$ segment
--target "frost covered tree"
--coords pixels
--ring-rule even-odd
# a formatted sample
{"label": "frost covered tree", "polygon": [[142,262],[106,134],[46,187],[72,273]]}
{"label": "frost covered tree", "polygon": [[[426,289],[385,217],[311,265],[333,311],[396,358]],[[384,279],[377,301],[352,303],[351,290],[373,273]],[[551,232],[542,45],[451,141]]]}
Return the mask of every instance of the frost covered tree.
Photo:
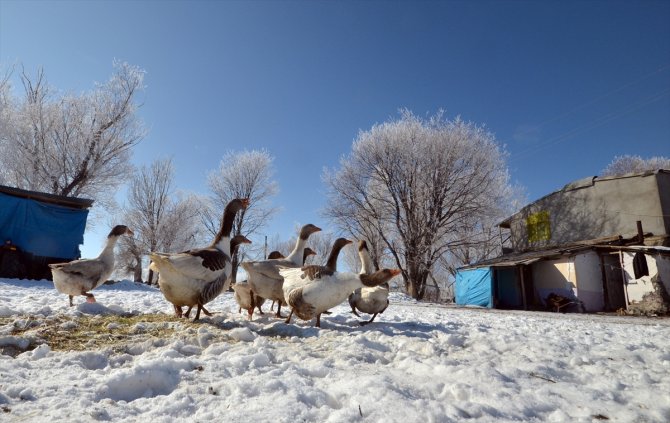
{"label": "frost covered tree", "polygon": [[606,168],[601,171],[602,176],[616,176],[628,173],[637,173],[651,170],[666,169],[670,169],[670,158],[662,157],[658,156],[645,159],[637,155],[624,155],[622,156],[616,156],[610,164]]}
{"label": "frost covered tree", "polygon": [[[228,202],[235,198],[248,198],[250,202],[248,207],[237,213],[234,223],[232,236],[241,234],[249,238],[267,223],[276,210],[271,204],[270,199],[277,193],[277,184],[273,179],[274,170],[273,165],[273,158],[266,149],[237,152],[231,151],[223,156],[218,169],[211,172],[208,176],[208,185],[211,191],[210,205],[203,213],[203,220],[210,233],[215,234],[219,229],[222,213]],[[234,256],[231,277],[235,282],[238,267],[245,253],[244,248],[239,248]]]}
{"label": "frost covered tree", "polygon": [[[33,78],[23,70],[20,76],[24,93],[23,98],[6,100],[0,112],[3,117],[3,128],[0,132],[0,166],[3,170],[3,182],[20,188],[41,191],[58,195],[87,197],[103,203],[110,200],[118,187],[127,180],[127,175],[131,174],[130,156],[133,148],[145,136],[145,131],[137,115],[138,101],[137,96],[143,88],[144,71],[126,63],[114,62],[115,72],[106,83],[96,85],[92,91],[78,95],[59,93],[48,85],[43,70],[39,70]],[[7,92],[0,87],[0,96],[8,96]]]}
{"label": "frost covered tree", "polygon": [[[171,159],[155,160],[150,166],[143,166],[135,173],[130,182],[127,200],[120,219],[135,231],[135,237],[123,237],[117,263],[126,271],[133,274],[135,281],[142,281],[143,258],[151,251],[173,252],[185,250],[201,243],[205,230],[200,224],[200,215],[201,201],[193,195],[181,195],[176,192],[174,185],[174,168]],[[150,272],[149,283],[153,279]]]}
{"label": "frost covered tree", "polygon": [[423,298],[429,277],[439,260],[453,250],[472,243],[470,235],[458,235],[468,231],[469,225],[500,213],[509,200],[511,190],[506,163],[506,154],[490,132],[479,126],[459,119],[445,120],[442,111],[429,118],[421,118],[406,110],[402,110],[399,118],[375,125],[369,130],[360,132],[353,144],[351,153],[341,159],[339,168],[325,173],[324,178],[330,192],[326,213],[340,228],[358,237],[378,238],[396,265],[401,269],[406,290],[413,298]]}

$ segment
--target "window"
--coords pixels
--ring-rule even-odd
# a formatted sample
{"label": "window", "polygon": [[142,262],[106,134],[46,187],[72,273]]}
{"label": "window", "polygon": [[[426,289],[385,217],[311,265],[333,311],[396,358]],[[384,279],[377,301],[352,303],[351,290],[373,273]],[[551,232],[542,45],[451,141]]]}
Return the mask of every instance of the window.
{"label": "window", "polygon": [[532,214],[526,219],[527,227],[528,239],[531,243],[550,239],[551,237],[550,220],[548,211],[540,211],[540,212]]}

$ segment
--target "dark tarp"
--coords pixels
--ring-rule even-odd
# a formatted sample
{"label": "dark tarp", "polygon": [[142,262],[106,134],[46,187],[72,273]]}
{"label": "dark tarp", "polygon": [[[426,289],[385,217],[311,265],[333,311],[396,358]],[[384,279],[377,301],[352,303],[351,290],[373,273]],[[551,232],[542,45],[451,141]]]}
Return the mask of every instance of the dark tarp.
{"label": "dark tarp", "polygon": [[83,236],[87,220],[88,210],[84,209],[75,209],[36,201],[0,193],[0,243],[9,240],[22,250],[37,256],[67,258],[80,258],[79,244],[83,244]]}
{"label": "dark tarp", "polygon": [[490,267],[463,270],[459,270],[456,275],[455,290],[456,304],[461,305],[474,305],[492,308],[493,304],[493,290],[492,271]]}

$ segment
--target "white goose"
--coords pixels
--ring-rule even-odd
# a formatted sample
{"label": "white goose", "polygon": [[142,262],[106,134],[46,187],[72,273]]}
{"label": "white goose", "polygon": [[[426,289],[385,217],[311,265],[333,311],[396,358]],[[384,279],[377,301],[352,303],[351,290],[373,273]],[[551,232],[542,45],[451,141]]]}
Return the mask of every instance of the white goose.
{"label": "white goose", "polygon": [[[292,291],[311,283],[316,279],[327,276],[333,275],[337,270],[337,262],[341,249],[353,242],[344,238],[338,238],[333,245],[325,266],[317,265],[304,266],[300,269],[302,273],[300,278],[285,278],[282,289],[284,294],[284,300],[287,304]],[[284,323],[289,323],[294,312],[293,308]],[[320,321],[320,314],[318,318]]]}
{"label": "white goose", "polygon": [[106,244],[99,256],[93,259],[82,259],[64,263],[49,264],[51,271],[55,288],[61,293],[68,294],[69,298],[69,305],[73,307],[73,297],[77,295],[82,295],[87,297],[87,302],[95,302],[95,296],[88,292],[99,286],[107,280],[111,275],[114,269],[114,248],[120,236],[126,234],[132,236],[134,232],[124,225],[117,225],[112,229],[107,238]]}
{"label": "white goose", "polygon": [[[323,275],[307,284],[291,291],[287,299],[295,315],[304,320],[310,320],[316,316],[316,327],[320,327],[320,314],[347,299],[348,295],[356,289],[365,286],[371,287],[381,285],[400,273],[400,269],[383,269],[370,275],[364,275],[347,272],[336,272],[330,275]],[[285,281],[302,279],[308,276],[301,269],[289,268],[282,268],[279,273],[284,277]]]}
{"label": "white goose", "polygon": [[[369,321],[359,322],[362,326],[374,321],[375,317],[379,314],[383,313],[390,303],[388,299],[390,288],[388,283],[383,284],[375,287],[363,287],[356,290],[349,296],[349,301],[352,311],[356,316],[361,317],[356,310],[373,315]],[[370,274],[374,268],[369,253],[366,241],[362,240],[359,243],[359,256],[361,260],[361,269],[360,274]]]}
{"label": "white goose", "polygon": [[231,256],[231,241],[230,236],[235,216],[237,212],[248,207],[249,203],[248,199],[233,199],[225,208],[220,229],[211,245],[205,248],[188,250],[180,253],[164,253],[154,252],[150,253],[150,257],[160,274],[160,289],[166,299],[174,305],[176,314],[181,315],[181,306],[198,307],[194,321],[198,320],[204,304],[212,300],[225,289],[232,269]]}
{"label": "white goose", "polygon": [[[317,253],[307,246],[303,251],[303,260],[302,265],[304,266],[305,263],[308,257],[312,255],[317,255]],[[284,258],[284,256],[278,251],[273,251],[268,255],[268,259],[279,258]],[[270,310],[273,310],[274,305],[276,301],[273,300],[273,301],[271,305]],[[259,307],[259,311],[261,311],[260,309]]]}
{"label": "white goose", "polygon": [[266,299],[270,299],[278,302],[278,306],[276,316],[281,318],[281,305],[284,299],[282,288],[283,279],[279,272],[279,266],[291,268],[302,266],[305,245],[310,235],[321,230],[321,229],[311,224],[306,224],[301,230],[295,246],[292,252],[286,258],[243,262],[241,265],[248,275],[248,282],[253,293]]}

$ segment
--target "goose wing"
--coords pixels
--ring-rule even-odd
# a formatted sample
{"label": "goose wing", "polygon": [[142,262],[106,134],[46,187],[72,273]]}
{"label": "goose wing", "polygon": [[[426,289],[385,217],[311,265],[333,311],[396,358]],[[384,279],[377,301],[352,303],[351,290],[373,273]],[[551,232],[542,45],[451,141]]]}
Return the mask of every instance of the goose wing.
{"label": "goose wing", "polygon": [[66,263],[50,264],[51,269],[55,269],[67,274],[84,278],[93,282],[97,282],[103,275],[107,269],[107,266],[101,260],[91,259],[85,259],[81,260],[77,260]]}
{"label": "goose wing", "polygon": [[201,249],[194,249],[178,253],[161,253],[153,252],[149,255],[160,273],[161,268],[169,267],[171,271],[176,271],[187,277],[195,279],[208,279],[224,270],[225,265],[230,259],[226,254],[215,248],[205,248]]}
{"label": "goose wing", "polygon": [[271,260],[257,261],[253,261],[243,262],[241,265],[246,272],[251,275],[255,273],[262,275],[268,278],[280,280],[283,279],[279,271],[280,268],[296,268],[296,265],[291,261],[284,259],[269,259]]}

